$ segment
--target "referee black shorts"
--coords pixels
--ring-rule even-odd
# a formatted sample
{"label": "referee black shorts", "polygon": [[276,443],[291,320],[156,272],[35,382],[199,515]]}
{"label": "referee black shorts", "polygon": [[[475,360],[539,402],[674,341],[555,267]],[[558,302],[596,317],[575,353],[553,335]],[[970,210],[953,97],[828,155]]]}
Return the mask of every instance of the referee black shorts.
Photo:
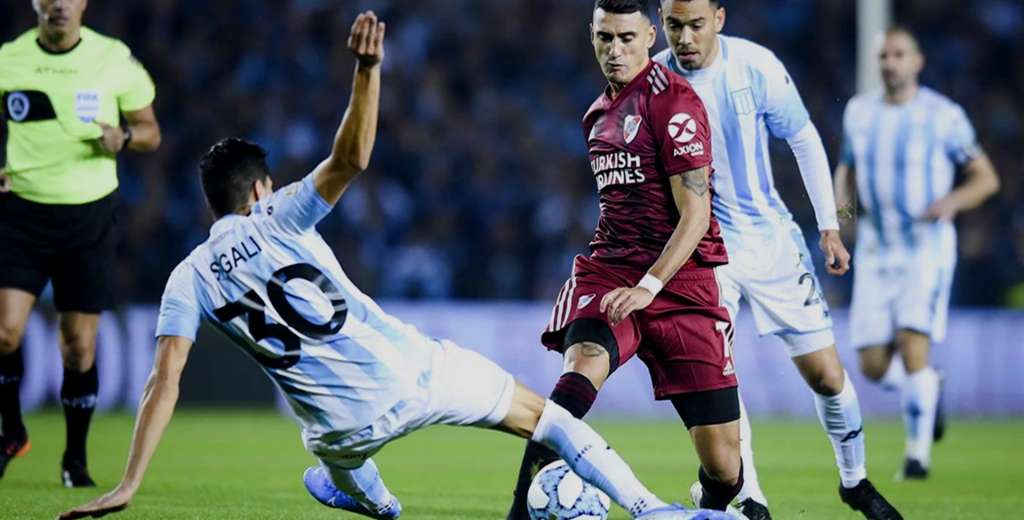
{"label": "referee black shorts", "polygon": [[45,204],[29,201],[11,193],[0,194],[0,288],[17,288],[39,296],[48,281],[52,281],[55,305],[59,312],[98,313],[112,307],[115,260],[114,220],[114,193],[93,202],[75,205]]}

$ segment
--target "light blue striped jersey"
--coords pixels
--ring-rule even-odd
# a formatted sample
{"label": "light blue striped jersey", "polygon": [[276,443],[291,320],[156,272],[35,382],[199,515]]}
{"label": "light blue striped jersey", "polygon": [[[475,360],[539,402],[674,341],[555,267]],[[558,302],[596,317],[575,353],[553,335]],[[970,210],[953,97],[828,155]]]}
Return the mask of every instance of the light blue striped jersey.
{"label": "light blue striped jersey", "polygon": [[688,80],[704,102],[712,129],[712,140],[715,196],[713,200],[713,210],[720,223],[728,249],[740,248],[742,231],[792,217],[775,187],[769,155],[768,140],[769,134],[785,140],[803,129],[810,119],[796,86],[781,62],[770,50],[742,38],[718,36],[719,54],[708,68],[690,71],[682,68],[671,49],[662,50],[653,58]]}
{"label": "light blue striped jersey", "polygon": [[193,250],[172,272],[162,299],[156,336],[183,336],[193,340],[202,317],[254,358],[282,390],[307,434],[350,433],[368,425],[409,396],[418,394],[427,381],[438,350],[432,340],[387,314],[349,281],[333,252],[314,227],[332,208],[316,191],[311,175],[280,190],[255,205],[250,216],[228,215],[214,222],[208,240]]}
{"label": "light blue striped jersey", "polygon": [[858,227],[858,252],[883,254],[899,257],[918,247],[933,247],[936,240],[947,244],[956,238],[952,222],[941,222],[922,218],[928,208],[935,200],[948,194],[952,190],[957,167],[965,164],[980,153],[974,129],[960,105],[931,89],[920,86],[914,98],[900,105],[887,104],[881,90],[857,95],[848,102],[843,119],[844,134],[841,163],[853,168],[856,173],[859,203],[867,210]]}

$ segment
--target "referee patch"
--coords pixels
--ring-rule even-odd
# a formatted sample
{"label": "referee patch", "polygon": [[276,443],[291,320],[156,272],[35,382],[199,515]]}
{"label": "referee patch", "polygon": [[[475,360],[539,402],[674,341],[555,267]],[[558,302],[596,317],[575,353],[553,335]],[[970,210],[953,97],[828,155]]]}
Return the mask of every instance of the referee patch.
{"label": "referee patch", "polygon": [[48,96],[44,92],[28,90],[26,91],[13,91],[5,93],[3,97],[3,105],[7,119],[16,122],[26,122],[56,119],[56,115],[52,104]]}

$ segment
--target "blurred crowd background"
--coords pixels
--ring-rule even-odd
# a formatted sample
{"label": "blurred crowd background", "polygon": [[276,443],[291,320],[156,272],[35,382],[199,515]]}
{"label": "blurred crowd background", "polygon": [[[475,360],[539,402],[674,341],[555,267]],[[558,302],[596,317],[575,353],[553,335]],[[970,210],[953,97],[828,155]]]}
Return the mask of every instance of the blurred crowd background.
{"label": "blurred crowd background", "polygon": [[[157,82],[156,112],[163,129],[163,145],[156,154],[125,154],[121,163],[119,302],[157,302],[170,269],[207,235],[210,220],[195,173],[198,158],[217,139],[234,134],[266,146],[278,185],[302,177],[325,155],[347,102],[354,63],[344,45],[356,11],[372,7],[388,25],[381,127],[371,167],[319,227],[353,280],[369,294],[384,298],[553,299],[569,272],[572,255],[585,250],[597,220],[596,188],[588,166],[579,120],[604,86],[587,34],[592,0],[358,0],[123,0],[91,2],[84,18],[87,26],[126,41]],[[982,209],[959,217],[960,255],[953,304],[1024,308],[1024,99],[1024,4],[1016,0],[901,0],[895,3],[895,20],[917,31],[928,60],[922,81],[964,105],[1003,180],[1003,191]],[[726,33],[757,41],[778,53],[795,79],[833,159],[839,150],[842,108],[855,91],[855,2],[848,0],[729,0]],[[813,245],[818,240],[813,214],[789,148],[781,140],[772,145],[777,185]],[[29,0],[10,0],[0,16],[0,40],[10,40],[36,24]],[[850,276],[822,281],[834,306],[848,303]]]}

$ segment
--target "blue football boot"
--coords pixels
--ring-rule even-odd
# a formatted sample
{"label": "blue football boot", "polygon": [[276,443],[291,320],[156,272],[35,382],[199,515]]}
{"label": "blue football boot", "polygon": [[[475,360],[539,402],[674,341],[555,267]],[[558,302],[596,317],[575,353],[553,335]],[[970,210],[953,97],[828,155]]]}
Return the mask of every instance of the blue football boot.
{"label": "blue football boot", "polygon": [[735,520],[743,517],[721,511],[704,509],[689,509],[679,504],[674,504],[651,510],[635,518],[639,520]]}
{"label": "blue football boot", "polygon": [[307,468],[303,476],[304,485],[313,498],[325,506],[341,509],[379,520],[390,520],[399,518],[402,508],[398,499],[393,497],[391,504],[382,510],[375,512],[368,509],[359,503],[352,497],[338,489],[332,482],[322,466],[318,465]]}

